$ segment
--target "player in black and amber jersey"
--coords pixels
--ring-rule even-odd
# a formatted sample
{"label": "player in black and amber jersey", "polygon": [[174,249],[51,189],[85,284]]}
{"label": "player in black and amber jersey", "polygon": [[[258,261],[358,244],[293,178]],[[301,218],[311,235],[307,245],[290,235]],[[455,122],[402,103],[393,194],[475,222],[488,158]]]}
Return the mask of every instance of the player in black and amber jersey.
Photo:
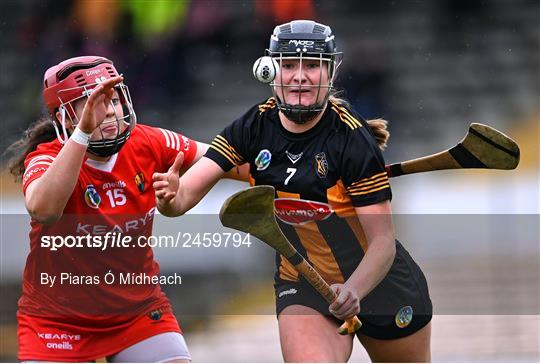
{"label": "player in black and amber jersey", "polygon": [[282,350],[286,361],[320,361],[335,362],[348,360],[352,349],[353,337],[336,335],[337,321],[358,314],[363,324],[358,337],[374,361],[430,361],[430,324],[432,309],[425,279],[420,269],[402,246],[394,237],[390,205],[392,194],[380,148],[385,144],[388,135],[384,120],[365,122],[355,114],[344,101],[332,96],[333,81],[341,59],[335,47],[334,37],[329,27],[308,20],[285,23],[275,28],[266,58],[257,61],[254,72],[258,80],[269,81],[275,96],[254,107],[226,128],[215,138],[205,156],[180,178],[174,173],[153,175],[158,208],[164,215],[175,216],[183,213],[195,205],[222,175],[234,167],[249,163],[250,180],[252,185],[271,185],[276,188],[275,211],[283,231],[294,246],[316,269],[338,295],[336,302],[329,306],[296,272],[291,264],[281,256],[276,257],[277,270],[275,278],[276,302]]}

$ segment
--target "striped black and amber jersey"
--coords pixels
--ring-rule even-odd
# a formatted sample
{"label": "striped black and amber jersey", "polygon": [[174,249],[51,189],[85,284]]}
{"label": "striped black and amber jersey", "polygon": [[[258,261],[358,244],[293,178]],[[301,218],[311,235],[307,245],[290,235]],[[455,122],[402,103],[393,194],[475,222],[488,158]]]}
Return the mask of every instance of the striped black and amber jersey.
{"label": "striped black and amber jersey", "polygon": [[[291,133],[282,126],[274,98],[270,98],[265,103],[255,106],[223,130],[213,141],[206,155],[227,171],[237,164],[250,163],[251,185],[273,185],[277,192],[275,203],[276,216],[284,233],[295,247],[318,271],[329,283],[343,283],[354,271],[363,257],[366,246],[365,238],[354,208],[373,204],[391,199],[391,190],[382,155],[370,128],[365,121],[359,118],[345,106],[329,103],[321,120],[311,129],[303,133]],[[283,257],[277,256],[277,278],[284,280],[299,280],[296,271]]]}

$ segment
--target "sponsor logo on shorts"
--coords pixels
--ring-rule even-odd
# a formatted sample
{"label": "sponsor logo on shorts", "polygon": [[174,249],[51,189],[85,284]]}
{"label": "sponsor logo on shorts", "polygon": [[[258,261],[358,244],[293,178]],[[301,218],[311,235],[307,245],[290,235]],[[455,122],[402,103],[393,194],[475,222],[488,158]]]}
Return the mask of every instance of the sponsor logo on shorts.
{"label": "sponsor logo on shorts", "polygon": [[73,346],[68,342],[56,343],[48,342],[46,345],[47,348],[50,349],[71,350],[73,350]]}
{"label": "sponsor logo on shorts", "polygon": [[61,333],[63,334],[53,333],[37,333],[39,338],[45,341],[45,344],[48,349],[67,350],[73,350],[73,345],[71,344],[75,341],[81,341],[81,334],[69,334]]}
{"label": "sponsor logo on shorts", "polygon": [[411,322],[413,317],[413,310],[411,306],[406,306],[401,308],[398,312],[395,317],[395,321],[396,325],[400,328],[404,328],[408,326]]}
{"label": "sponsor logo on shorts", "polygon": [[262,149],[259,153],[255,160],[255,165],[257,166],[257,170],[260,171],[267,169],[270,164],[272,156],[271,152],[267,149]]}
{"label": "sponsor logo on shorts", "polygon": [[303,224],[312,221],[319,221],[327,219],[333,212],[332,207],[328,204],[315,201],[285,198],[279,198],[274,200],[274,204],[275,216],[280,220],[288,224],[294,225],[297,224]]}
{"label": "sponsor logo on shorts", "polygon": [[290,295],[295,294],[297,293],[297,289],[293,288],[286,290],[279,293],[278,296],[280,298],[286,295]]}
{"label": "sponsor logo on shorts", "polygon": [[64,334],[42,333],[38,333],[38,335],[41,339],[50,340],[64,340],[77,341],[81,340],[81,335],[77,334]]}

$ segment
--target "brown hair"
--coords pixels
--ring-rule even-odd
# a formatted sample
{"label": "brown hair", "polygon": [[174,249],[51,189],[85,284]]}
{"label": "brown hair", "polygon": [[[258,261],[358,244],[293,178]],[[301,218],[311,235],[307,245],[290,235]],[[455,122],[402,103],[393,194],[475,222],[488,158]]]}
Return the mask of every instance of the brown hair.
{"label": "brown hair", "polygon": [[5,153],[16,154],[9,162],[8,166],[11,174],[14,176],[16,181],[20,181],[25,169],[24,162],[28,154],[35,150],[39,144],[52,141],[56,138],[56,133],[50,117],[43,117],[31,124],[29,128],[25,131],[20,139],[9,146]]}
{"label": "brown hair", "polygon": [[[391,133],[387,129],[388,123],[389,122],[381,118],[366,120],[371,129],[374,135],[380,149],[383,150],[387,147],[387,143]],[[348,107],[351,105],[345,100],[335,95],[330,95],[329,100],[331,102]]]}

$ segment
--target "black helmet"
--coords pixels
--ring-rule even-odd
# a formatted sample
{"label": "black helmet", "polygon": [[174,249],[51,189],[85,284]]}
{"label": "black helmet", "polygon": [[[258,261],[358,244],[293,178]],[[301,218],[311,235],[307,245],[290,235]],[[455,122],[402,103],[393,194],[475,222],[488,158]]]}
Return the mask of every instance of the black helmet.
{"label": "black helmet", "polygon": [[337,52],[333,34],[330,27],[308,20],[296,20],[275,27],[270,40],[270,45],[268,51],[274,54],[281,53],[287,56],[291,56],[300,55],[300,53],[306,53],[309,55],[317,57],[322,54],[324,58],[329,59]]}
{"label": "black helmet", "polygon": [[326,92],[324,101],[307,106],[287,104],[279,97],[280,91],[283,97],[283,87],[302,87],[302,85],[283,84],[279,76],[270,84],[277,102],[278,108],[291,120],[297,123],[304,123],[316,117],[326,106],[333,84],[337,70],[341,62],[342,53],[337,51],[333,33],[330,27],[310,20],[296,20],[275,27],[266,54],[274,58],[281,65],[283,59],[312,60],[318,60],[322,63],[326,62],[329,77],[328,84],[322,85],[322,72],[318,85],[311,85],[318,88],[317,93],[317,100],[323,88]]}

